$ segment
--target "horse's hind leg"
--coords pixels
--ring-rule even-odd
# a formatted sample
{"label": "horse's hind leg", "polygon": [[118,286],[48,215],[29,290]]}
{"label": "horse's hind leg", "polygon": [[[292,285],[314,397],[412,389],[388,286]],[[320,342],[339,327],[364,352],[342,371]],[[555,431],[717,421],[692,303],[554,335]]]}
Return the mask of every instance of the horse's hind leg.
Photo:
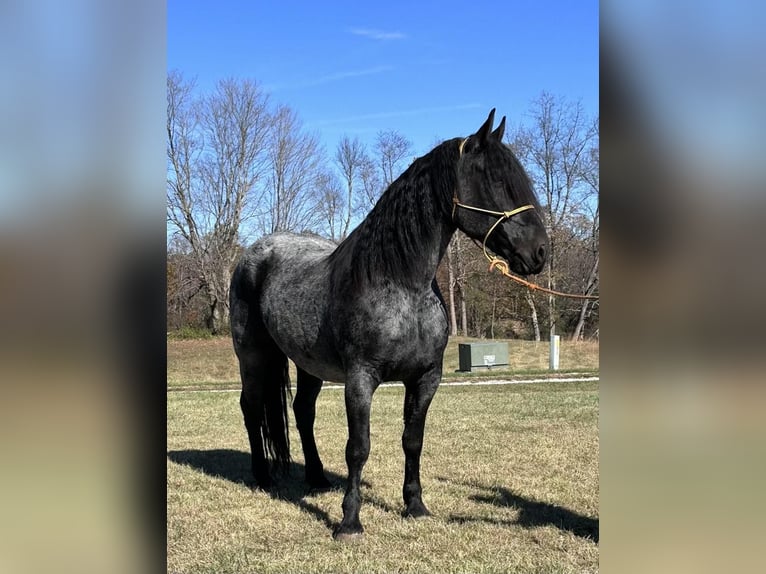
{"label": "horse's hind leg", "polygon": [[269,465],[266,459],[261,432],[261,427],[264,415],[264,404],[263,389],[254,383],[254,374],[247,373],[243,367],[242,372],[243,382],[249,380],[253,382],[249,385],[250,391],[243,390],[240,397],[240,404],[251,448],[251,467],[257,486],[263,489],[267,489],[273,484],[269,471]]}
{"label": "horse's hind leg", "polygon": [[257,347],[251,346],[239,352],[240,368],[243,386],[240,401],[251,449],[253,475],[259,488],[268,489],[272,484],[268,461],[266,457],[266,446],[270,449],[277,462],[286,465],[289,458],[289,442],[286,425],[282,411],[284,398],[280,396],[287,377],[287,357],[273,344],[265,343]]}
{"label": "horse's hind leg", "polygon": [[312,489],[325,489],[332,488],[332,484],[326,478],[321,460],[319,456],[315,440],[314,431],[315,411],[316,401],[323,384],[322,380],[299,368],[297,368],[297,389],[293,405],[298,430],[300,435],[305,461],[305,479]]}

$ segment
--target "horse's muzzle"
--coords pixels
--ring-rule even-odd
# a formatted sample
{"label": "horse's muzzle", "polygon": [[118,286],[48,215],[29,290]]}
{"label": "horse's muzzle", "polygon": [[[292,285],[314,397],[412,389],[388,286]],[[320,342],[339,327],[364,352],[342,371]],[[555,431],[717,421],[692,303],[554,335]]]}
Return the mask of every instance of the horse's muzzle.
{"label": "horse's muzzle", "polygon": [[547,242],[543,242],[529,249],[518,250],[509,260],[509,265],[512,270],[518,274],[525,276],[539,274],[543,269],[547,260],[548,247]]}

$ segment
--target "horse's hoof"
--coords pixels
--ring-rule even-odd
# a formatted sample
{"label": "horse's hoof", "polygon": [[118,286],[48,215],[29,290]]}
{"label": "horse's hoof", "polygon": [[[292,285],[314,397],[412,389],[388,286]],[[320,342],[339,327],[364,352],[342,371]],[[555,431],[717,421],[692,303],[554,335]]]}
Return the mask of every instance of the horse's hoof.
{"label": "horse's hoof", "polygon": [[309,487],[309,491],[312,493],[318,493],[337,489],[333,483],[331,483],[326,477],[322,476],[321,477],[317,477],[307,480]]}
{"label": "horse's hoof", "polygon": [[412,507],[406,509],[403,513],[403,517],[408,518],[420,519],[430,517],[431,513],[421,502],[420,504],[412,505]]}
{"label": "horse's hoof", "polygon": [[356,543],[361,542],[364,538],[364,534],[361,532],[335,532],[333,538],[337,541],[347,543]]}
{"label": "horse's hoof", "polygon": [[333,538],[338,541],[349,542],[356,542],[362,540],[364,529],[358,521],[354,524],[349,524],[351,525],[341,523],[333,532]]}

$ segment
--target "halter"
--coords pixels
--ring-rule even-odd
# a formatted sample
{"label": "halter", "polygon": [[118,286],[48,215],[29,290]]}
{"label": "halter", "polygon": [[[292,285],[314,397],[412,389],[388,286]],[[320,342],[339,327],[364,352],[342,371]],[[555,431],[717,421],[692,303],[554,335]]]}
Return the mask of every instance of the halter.
{"label": "halter", "polygon": [[[456,190],[453,193],[453,198],[452,221],[454,222],[456,209],[459,207],[469,210],[496,216],[499,216],[496,222],[489,228],[482,242],[482,248],[484,255],[489,262],[489,270],[490,272],[497,267],[503,275],[521,284],[526,286],[531,290],[539,290],[554,295],[579,299],[598,300],[598,296],[574,294],[566,293],[546,288],[511,274],[508,263],[502,259],[496,256],[490,257],[486,248],[486,243],[490,235],[500,223],[521,212],[534,209],[534,205],[528,204],[509,211],[495,211],[468,205],[460,202]],[[459,155],[462,156],[464,146],[468,138],[464,138],[459,145]]]}
{"label": "halter", "polygon": [[[456,189],[453,194],[453,200],[452,219],[454,223],[456,209],[459,207],[469,210],[496,216],[498,217],[497,221],[489,228],[482,242],[482,247],[484,255],[490,263],[490,269],[495,266],[502,264],[507,266],[504,261],[496,257],[490,257],[486,248],[486,243],[491,233],[496,229],[499,224],[517,214],[535,208],[530,204],[525,205],[509,211],[495,211],[468,205],[460,202],[457,193]],[[459,154],[462,156],[464,146],[468,138],[464,138],[459,145]]]}

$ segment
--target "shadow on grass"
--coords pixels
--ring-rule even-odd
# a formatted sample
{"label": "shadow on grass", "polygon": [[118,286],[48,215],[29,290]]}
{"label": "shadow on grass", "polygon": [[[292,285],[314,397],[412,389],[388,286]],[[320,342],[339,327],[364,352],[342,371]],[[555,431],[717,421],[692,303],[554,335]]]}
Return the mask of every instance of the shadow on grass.
{"label": "shadow on grass", "polygon": [[[242,484],[252,489],[256,488],[251,469],[251,457],[249,453],[230,449],[214,449],[210,450],[188,450],[168,451],[167,456],[170,461],[191,467],[209,476],[225,479],[236,484]],[[334,530],[338,524],[332,520],[326,511],[304,499],[318,492],[310,489],[304,480],[305,466],[301,463],[291,461],[287,473],[277,473],[274,478],[274,486],[266,492],[274,499],[288,502],[307,512],[326,525],[330,530]],[[344,490],[347,483],[347,477],[325,470],[326,477],[333,485],[335,490]],[[369,502],[385,510],[395,512],[386,503],[378,500],[370,500],[365,496],[365,502]],[[363,480],[361,485],[369,487],[369,483]]]}
{"label": "shadow on grass", "polygon": [[443,478],[438,478],[443,482],[454,484],[469,488],[477,489],[481,492],[471,495],[469,499],[481,503],[490,504],[498,507],[511,508],[519,511],[518,519],[514,520],[456,515],[449,516],[449,522],[460,523],[482,522],[500,525],[518,525],[524,527],[530,527],[551,525],[563,530],[571,532],[578,537],[591,539],[595,542],[599,543],[599,520],[584,516],[561,506],[533,500],[524,497],[504,487],[487,486],[474,483],[465,483]]}

